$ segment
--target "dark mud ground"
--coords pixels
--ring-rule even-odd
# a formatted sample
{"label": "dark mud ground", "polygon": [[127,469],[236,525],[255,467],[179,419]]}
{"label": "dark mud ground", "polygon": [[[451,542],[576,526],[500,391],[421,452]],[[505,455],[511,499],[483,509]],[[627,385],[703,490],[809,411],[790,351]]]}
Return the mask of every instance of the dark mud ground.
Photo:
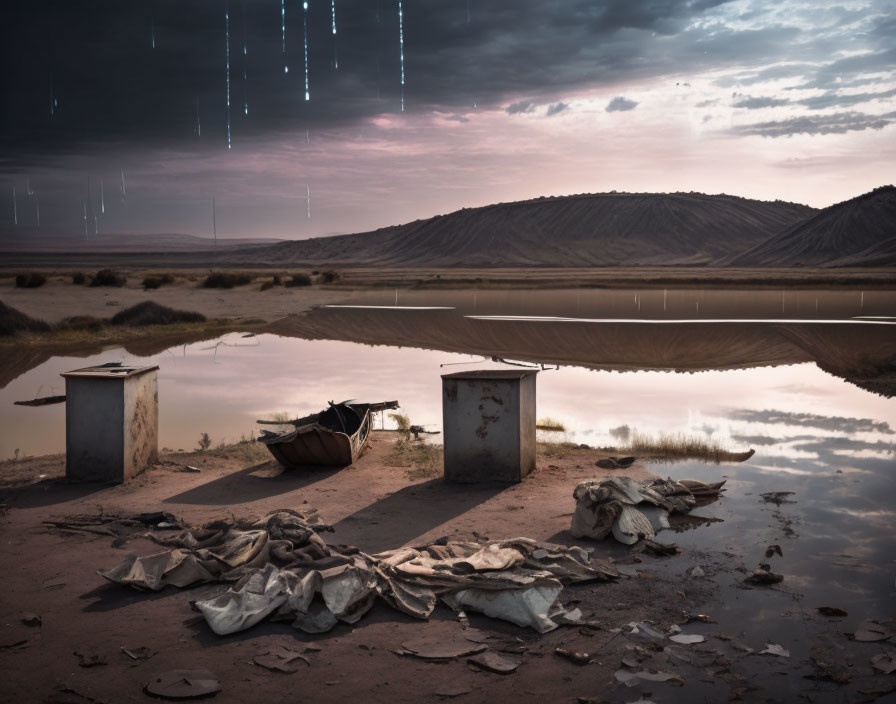
{"label": "dark mud ground", "polygon": [[[894,651],[893,644],[852,642],[847,636],[853,621],[820,616],[787,581],[772,587],[750,587],[742,581],[753,565],[725,549],[687,550],[669,558],[639,554],[612,542],[575,541],[567,531],[574,504],[571,494],[576,482],[611,474],[594,466],[598,451],[541,447],[537,471],[519,485],[507,487],[456,487],[393,456],[390,434],[378,434],[369,453],[347,469],[282,472],[259,445],[240,445],[204,453],[166,454],[160,463],[124,486],[77,485],[64,482],[64,457],[56,456],[0,464],[0,501],[7,507],[0,519],[2,589],[0,593],[0,702],[149,702],[142,686],[153,676],[166,670],[208,668],[221,680],[218,702],[497,702],[513,700],[551,702],[847,702],[896,700],[896,674],[874,673],[869,662],[874,654]],[[167,511],[194,525],[225,515],[248,516],[308,502],[335,528],[325,539],[371,552],[446,536],[528,537],[595,548],[595,556],[615,558],[625,574],[619,581],[567,587],[560,600],[578,606],[597,628],[563,626],[546,635],[471,613],[467,632],[451,611],[440,605],[429,622],[414,620],[380,603],[354,627],[341,624],[328,634],[310,637],[283,624],[267,623],[228,637],[215,636],[188,603],[226,590],[219,584],[147,594],[106,583],[95,571],[118,563],[128,552],[151,553],[159,547],[139,536],[116,548],[110,536],[50,528],[43,523],[73,514]],[[523,660],[516,672],[505,676],[475,669],[462,657],[442,662],[428,662],[394,653],[406,640],[428,634],[439,638],[458,632],[483,637],[491,649]],[[278,644],[304,652],[310,664],[292,674],[269,671],[252,663],[252,658]],[[786,657],[758,653],[773,641],[764,631],[770,621],[799,632],[803,647]],[[680,624],[683,633],[705,635],[705,642],[685,645],[629,632],[629,622],[646,621],[661,632]],[[675,680],[625,686],[613,677],[618,670],[673,672]],[[559,647],[589,654],[590,664],[578,665],[553,653]],[[149,659],[132,660],[121,648],[148,648]],[[103,665],[81,667],[76,653],[99,657]],[[691,519],[678,528],[711,531],[713,526]],[[625,472],[643,480],[649,473],[641,462]],[[41,625],[26,626],[21,618],[26,614],[39,614]],[[675,542],[675,533],[663,532],[660,542]],[[179,472],[185,464],[198,466],[199,473]],[[706,574],[701,578],[688,574],[698,564]],[[687,620],[702,613],[717,621]]]}

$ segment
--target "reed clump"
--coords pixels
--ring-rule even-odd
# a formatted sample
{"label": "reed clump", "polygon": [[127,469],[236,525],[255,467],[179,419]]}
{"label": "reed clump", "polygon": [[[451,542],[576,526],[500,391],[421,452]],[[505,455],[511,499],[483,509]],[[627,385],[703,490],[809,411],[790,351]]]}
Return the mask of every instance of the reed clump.
{"label": "reed clump", "polygon": [[681,433],[663,433],[653,436],[633,430],[631,434],[631,440],[627,446],[615,449],[618,452],[651,459],[670,460],[695,459],[709,461],[716,463],[746,460],[755,453],[752,449],[745,452],[732,451],[713,439]]}
{"label": "reed clump", "polygon": [[566,426],[560,421],[550,417],[543,417],[545,418],[538,419],[536,423],[536,429],[549,432],[566,432]]}

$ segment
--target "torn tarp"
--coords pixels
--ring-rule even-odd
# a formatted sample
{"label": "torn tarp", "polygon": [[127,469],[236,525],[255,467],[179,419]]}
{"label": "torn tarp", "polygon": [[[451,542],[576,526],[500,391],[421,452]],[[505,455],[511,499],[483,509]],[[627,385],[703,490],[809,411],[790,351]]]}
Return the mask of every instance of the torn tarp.
{"label": "torn tarp", "polygon": [[215,632],[222,635],[247,629],[271,615],[293,621],[293,626],[310,634],[328,631],[340,621],[354,623],[368,611],[378,595],[398,610],[419,618],[427,618],[440,600],[458,611],[471,609],[543,632],[557,628],[556,618],[574,619],[558,602],[564,584],[593,580],[607,580],[618,575],[612,564],[590,559],[589,551],[521,538],[487,542],[453,542],[402,548],[369,556],[353,548],[328,546],[298,512],[278,511],[259,521],[236,523],[215,522],[197,530],[186,529],[178,536],[157,540],[173,549],[147,557],[128,556],[119,566],[99,573],[109,580],[141,589],[159,590],[167,585],[182,587],[201,582],[236,581],[226,593],[195,604]]}
{"label": "torn tarp", "polygon": [[587,537],[599,540],[611,533],[620,543],[633,544],[644,538],[652,538],[661,530],[669,527],[668,517],[670,513],[686,513],[701,500],[718,495],[725,481],[710,484],[690,479],[677,481],[657,479],[647,485],[628,477],[614,477],[600,481],[588,481],[580,483],[575,489],[573,495],[577,502],[571,523],[571,532],[576,537]]}

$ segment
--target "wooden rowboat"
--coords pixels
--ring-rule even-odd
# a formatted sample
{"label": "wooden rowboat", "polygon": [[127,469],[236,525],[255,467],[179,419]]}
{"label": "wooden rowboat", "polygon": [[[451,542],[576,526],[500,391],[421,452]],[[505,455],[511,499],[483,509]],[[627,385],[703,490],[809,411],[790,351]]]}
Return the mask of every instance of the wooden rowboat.
{"label": "wooden rowboat", "polygon": [[339,404],[330,403],[329,408],[321,412],[291,421],[257,421],[261,424],[269,424],[282,426],[276,431],[262,429],[259,441],[265,444],[276,460],[287,467],[295,467],[312,465],[335,466],[348,466],[358,459],[366,448],[374,413],[399,407],[397,401],[367,404],[347,401]]}

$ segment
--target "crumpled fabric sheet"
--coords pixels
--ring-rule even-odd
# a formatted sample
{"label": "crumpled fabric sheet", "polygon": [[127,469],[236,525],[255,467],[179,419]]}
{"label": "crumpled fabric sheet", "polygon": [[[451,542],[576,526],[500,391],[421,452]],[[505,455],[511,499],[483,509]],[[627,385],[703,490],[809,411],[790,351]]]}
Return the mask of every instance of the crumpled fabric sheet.
{"label": "crumpled fabric sheet", "polygon": [[611,563],[591,558],[588,550],[521,538],[486,542],[443,541],[369,555],[350,547],[327,545],[300,513],[280,510],[260,520],[240,523],[220,521],[156,541],[172,549],[142,558],[131,554],[115,568],[98,572],[108,580],[140,589],[158,590],[168,586],[183,587],[205,582],[232,581],[235,585],[217,597],[195,603],[214,632],[223,635],[245,630],[269,617],[291,621],[294,627],[307,633],[322,633],[341,622],[356,623],[372,606],[378,596],[403,613],[427,619],[440,600],[457,611],[474,610],[546,633],[558,626],[557,619],[576,620],[558,601],[565,584],[586,581],[606,581],[620,575]]}
{"label": "crumpled fabric sheet", "polygon": [[657,479],[647,485],[629,477],[614,477],[600,481],[586,481],[577,485],[573,493],[576,503],[576,508],[571,521],[571,533],[576,537],[585,537],[601,540],[611,533],[616,540],[625,544],[634,544],[644,538],[652,538],[661,530],[669,527],[668,517],[670,513],[687,513],[698,503],[698,499],[704,501],[718,496],[725,482],[707,483],[691,479],[678,480]]}

